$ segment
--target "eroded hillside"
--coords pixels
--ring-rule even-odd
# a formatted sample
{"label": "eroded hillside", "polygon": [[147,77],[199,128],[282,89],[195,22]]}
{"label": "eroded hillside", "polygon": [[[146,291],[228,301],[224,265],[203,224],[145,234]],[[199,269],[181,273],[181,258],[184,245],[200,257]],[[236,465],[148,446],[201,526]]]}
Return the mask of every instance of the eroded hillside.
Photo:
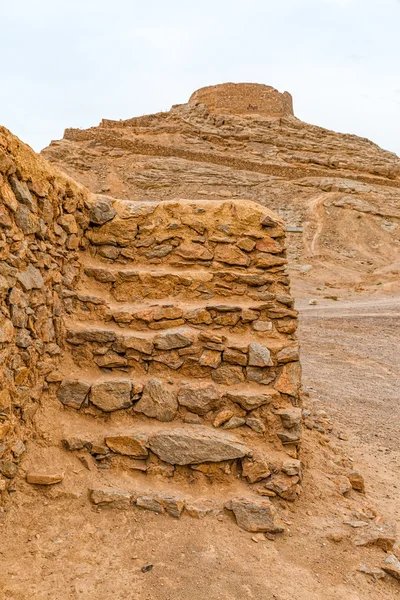
{"label": "eroded hillside", "polygon": [[394,154],[383,150],[369,140],[352,135],[340,134],[302,122],[291,114],[291,97],[266,86],[246,84],[225,84],[196,91],[187,104],[174,106],[169,112],[134,118],[124,121],[103,120],[99,126],[87,130],[67,129],[62,140],[52,142],[42,155],[95,192],[132,200],[153,200],[178,198],[197,199],[250,199],[270,208],[283,217],[290,228],[302,228],[302,232],[288,232],[289,258],[292,275],[313,289],[343,287],[360,291],[364,287],[381,285],[392,290],[399,278],[400,266],[400,159]]}

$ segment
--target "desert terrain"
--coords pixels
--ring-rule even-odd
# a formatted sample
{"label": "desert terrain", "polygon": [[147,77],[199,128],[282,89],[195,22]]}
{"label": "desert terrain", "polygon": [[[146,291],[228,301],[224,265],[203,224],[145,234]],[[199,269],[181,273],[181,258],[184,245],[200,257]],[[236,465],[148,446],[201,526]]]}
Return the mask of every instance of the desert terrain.
{"label": "desert terrain", "polygon": [[[0,599],[120,600],[243,600],[365,600],[396,599],[400,591],[400,581],[381,570],[392,551],[400,558],[399,545],[391,549],[380,542],[375,528],[385,528],[384,540],[396,537],[395,526],[400,530],[399,428],[400,244],[400,159],[362,138],[330,132],[295,119],[290,96],[253,88],[234,89],[229,84],[221,89],[206,88],[194,94],[187,105],[174,106],[170,112],[122,121],[106,121],[90,130],[67,130],[63,140],[52,142],[42,156],[75,182],[65,197],[82,194],[80,183],[98,197],[151,202],[183,198],[192,201],[252,200],[275,212],[286,221],[287,267],[299,320],[297,335],[301,346],[303,429],[300,457],[303,468],[302,494],[294,502],[273,498],[285,528],[281,535],[247,532],[237,526],[230,510],[218,510],[197,519],[184,512],[179,519],[138,508],[128,510],[90,504],[87,497],[88,487],[141,485],[140,474],[101,470],[90,457],[65,452],[60,443],[66,427],[70,435],[81,423],[70,408],[63,409],[54,395],[38,406],[30,425],[26,425],[26,450],[19,461],[21,476],[14,478],[0,509]],[[194,501],[206,496],[218,505],[228,490],[241,489],[217,479],[180,483]],[[62,482],[53,486],[29,485],[24,476],[39,462],[62,468],[67,474]],[[348,484],[347,473],[359,471],[365,483],[365,494]],[[87,297],[101,294],[101,284],[83,281]],[[153,482],[160,492],[174,485],[159,475]],[[65,353],[65,369],[77,369]],[[85,416],[88,430],[97,426]],[[47,174],[46,161],[39,165]]]}

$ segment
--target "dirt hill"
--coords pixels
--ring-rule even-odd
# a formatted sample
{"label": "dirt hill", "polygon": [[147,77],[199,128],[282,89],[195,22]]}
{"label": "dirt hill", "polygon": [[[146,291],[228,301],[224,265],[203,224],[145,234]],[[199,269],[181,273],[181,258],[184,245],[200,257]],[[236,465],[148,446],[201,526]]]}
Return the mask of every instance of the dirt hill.
{"label": "dirt hill", "polygon": [[[173,106],[170,111],[121,121],[103,120],[99,126],[85,130],[67,129],[62,140],[53,142],[42,152],[46,158],[94,192],[132,200],[153,200],[178,198],[199,199],[251,199],[275,211],[285,219],[289,228],[288,239],[291,276],[315,294],[334,294],[333,288],[361,291],[364,287],[391,290],[398,284],[400,269],[400,207],[399,202],[400,160],[395,154],[385,151],[369,140],[352,135],[337,133],[303,122],[294,116],[290,93],[281,94],[269,86],[250,84],[224,84],[205,88],[194,93],[187,104]],[[303,230],[291,232],[292,227]]]}

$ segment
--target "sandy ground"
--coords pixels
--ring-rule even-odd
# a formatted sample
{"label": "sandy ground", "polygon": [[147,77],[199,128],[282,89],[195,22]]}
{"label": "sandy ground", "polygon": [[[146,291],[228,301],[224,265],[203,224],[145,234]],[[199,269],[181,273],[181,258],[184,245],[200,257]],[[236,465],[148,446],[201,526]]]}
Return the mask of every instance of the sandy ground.
{"label": "sandy ground", "polygon": [[[17,485],[13,501],[0,516],[0,600],[73,600],[240,600],[248,598],[258,600],[393,600],[399,597],[400,585],[390,577],[377,581],[357,570],[362,562],[374,567],[382,565],[386,553],[379,549],[355,548],[348,526],[343,524],[350,504],[320,484],[311,492],[324,448],[317,432],[306,433],[305,456],[310,468],[304,480],[305,493],[296,505],[282,502],[282,510],[288,530],[285,536],[273,542],[240,530],[228,516],[198,520],[183,516],[177,520],[144,511],[93,510],[84,496],[65,493],[55,494],[36,492],[22,482]],[[328,412],[333,426],[332,438],[341,451],[350,455],[365,476],[368,496],[384,516],[400,524],[399,377],[400,297],[343,301],[319,300],[317,306],[309,306],[307,297],[299,300],[304,387],[312,403]],[[338,441],[337,432],[347,433],[348,441]],[[140,568],[150,563],[154,567],[144,574]],[[310,449],[318,447],[321,453],[310,457]],[[332,532],[340,533],[337,542],[332,541]],[[356,492],[351,492],[353,505],[357,501]]]}

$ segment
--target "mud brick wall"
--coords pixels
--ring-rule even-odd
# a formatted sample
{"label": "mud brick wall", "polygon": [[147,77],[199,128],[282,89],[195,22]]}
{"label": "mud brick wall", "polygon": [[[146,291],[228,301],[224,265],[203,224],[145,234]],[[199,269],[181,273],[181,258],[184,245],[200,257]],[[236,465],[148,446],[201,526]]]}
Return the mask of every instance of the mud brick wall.
{"label": "mud brick wall", "polygon": [[31,421],[39,406],[44,389],[48,386],[46,380],[59,362],[62,342],[62,304],[63,290],[72,288],[79,274],[78,249],[85,225],[83,210],[87,193],[79,186],[60,174],[4,128],[0,128],[0,492],[9,488],[17,471],[19,460],[25,450],[24,440],[30,435]]}

